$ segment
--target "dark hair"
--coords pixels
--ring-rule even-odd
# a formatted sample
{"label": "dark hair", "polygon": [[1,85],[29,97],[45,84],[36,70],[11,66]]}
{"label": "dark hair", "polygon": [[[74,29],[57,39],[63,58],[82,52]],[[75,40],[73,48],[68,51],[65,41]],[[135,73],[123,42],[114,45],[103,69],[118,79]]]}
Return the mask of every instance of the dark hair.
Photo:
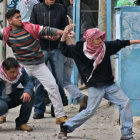
{"label": "dark hair", "polygon": [[9,19],[13,17],[16,13],[20,13],[20,11],[16,9],[12,9],[8,10],[8,11],[5,16],[8,20]]}
{"label": "dark hair", "polygon": [[140,6],[140,0],[137,0],[133,3],[135,3],[135,5]]}
{"label": "dark hair", "polygon": [[18,68],[19,66],[19,64],[16,59],[12,57],[9,57],[3,61],[2,65],[6,70],[10,70],[10,68]]}

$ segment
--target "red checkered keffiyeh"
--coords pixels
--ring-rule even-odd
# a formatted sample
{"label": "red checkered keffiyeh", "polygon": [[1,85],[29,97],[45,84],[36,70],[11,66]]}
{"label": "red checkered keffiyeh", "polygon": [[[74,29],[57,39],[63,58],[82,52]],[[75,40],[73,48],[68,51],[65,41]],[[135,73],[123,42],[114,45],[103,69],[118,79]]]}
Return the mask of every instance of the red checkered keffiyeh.
{"label": "red checkered keffiyeh", "polygon": [[[105,32],[103,32],[96,28],[91,28],[93,29],[89,29],[85,32],[83,37],[84,37],[86,41],[85,41],[83,50],[86,57],[89,57],[87,58],[95,60],[93,64],[93,70],[90,76],[87,81],[88,82],[92,76],[93,72],[102,61],[104,57],[106,48],[104,42],[106,36]],[[98,45],[91,44],[90,42],[95,39],[99,38],[99,36],[102,40],[102,42]]]}

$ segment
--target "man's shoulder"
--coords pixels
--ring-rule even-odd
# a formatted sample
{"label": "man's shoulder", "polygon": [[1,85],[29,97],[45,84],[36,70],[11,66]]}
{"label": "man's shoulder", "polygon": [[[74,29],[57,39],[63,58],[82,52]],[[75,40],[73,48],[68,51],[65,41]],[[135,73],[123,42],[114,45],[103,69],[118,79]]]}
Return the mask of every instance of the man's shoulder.
{"label": "man's shoulder", "polygon": [[64,9],[65,11],[65,9],[64,5],[63,5],[59,3],[55,3],[55,6],[58,8]]}
{"label": "man's shoulder", "polygon": [[39,8],[43,6],[43,3],[38,3],[34,5],[33,8]]}
{"label": "man's shoulder", "polygon": [[22,80],[26,73],[26,69],[25,71],[24,67],[21,66],[21,71],[20,69],[21,73],[19,80],[22,81]]}
{"label": "man's shoulder", "polygon": [[56,6],[64,6],[60,3],[55,3]]}
{"label": "man's shoulder", "polygon": [[27,73],[24,67],[20,65],[21,67],[21,73],[24,74],[22,73]]}

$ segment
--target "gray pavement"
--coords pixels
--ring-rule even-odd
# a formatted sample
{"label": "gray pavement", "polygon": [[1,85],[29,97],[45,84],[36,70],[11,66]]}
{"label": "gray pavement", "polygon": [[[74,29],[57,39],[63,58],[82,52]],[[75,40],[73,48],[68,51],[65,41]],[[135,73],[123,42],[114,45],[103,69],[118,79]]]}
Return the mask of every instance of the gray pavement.
{"label": "gray pavement", "polygon": [[[68,136],[67,140],[119,140],[120,138],[120,125],[114,119],[114,108],[113,106],[109,106],[107,101],[103,100],[100,106],[94,116],[90,118],[87,122],[77,129],[72,133],[69,133]],[[8,114],[7,115],[7,120],[4,124],[0,124],[0,140],[58,140],[59,126],[55,124],[55,118],[52,118],[50,114],[46,113],[44,119],[36,120],[32,119],[33,114],[33,112],[29,121],[29,125],[34,128],[32,132],[26,132],[15,130],[15,125],[14,121],[15,119],[18,115],[20,106],[18,107],[10,110]],[[78,111],[79,107],[79,105],[70,105],[66,107],[65,106],[65,110],[69,118],[70,118],[75,115]],[[134,129],[134,134],[135,140],[140,140],[140,120],[139,118],[135,118]],[[48,111],[49,107],[47,107]]]}

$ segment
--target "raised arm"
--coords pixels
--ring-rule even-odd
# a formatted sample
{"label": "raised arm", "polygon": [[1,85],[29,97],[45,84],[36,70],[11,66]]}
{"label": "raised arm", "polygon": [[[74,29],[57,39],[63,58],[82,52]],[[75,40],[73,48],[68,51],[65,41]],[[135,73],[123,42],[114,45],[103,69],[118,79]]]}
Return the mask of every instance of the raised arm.
{"label": "raised arm", "polygon": [[136,44],[140,44],[140,40],[122,40],[116,39],[118,40],[110,41],[105,41],[106,47],[107,45],[107,50],[110,55],[114,55],[115,54],[123,48],[130,45]]}
{"label": "raised arm", "polygon": [[[65,42],[67,38],[68,34],[69,35],[73,36],[74,34],[72,31],[74,26],[76,25],[72,24],[69,24],[71,25],[67,25],[64,30],[63,33],[62,37],[61,38],[61,42]],[[72,34],[71,35],[71,33],[72,33]]]}
{"label": "raised arm", "polygon": [[55,28],[54,28],[47,26],[48,27],[43,27],[40,33],[40,36],[47,36],[45,35],[50,36],[57,36],[58,35],[59,36],[63,34],[63,30],[62,30]]}
{"label": "raised arm", "polygon": [[73,53],[76,48],[75,45],[67,45],[66,43],[66,39],[68,35],[72,35],[72,36],[75,35],[73,31],[72,34],[69,33],[72,31],[74,25],[72,24],[67,26],[66,26],[64,30],[64,32],[62,36],[58,47],[62,54],[67,57],[73,58]]}
{"label": "raised arm", "polygon": [[140,44],[140,40],[130,40],[130,45],[135,44]]}

